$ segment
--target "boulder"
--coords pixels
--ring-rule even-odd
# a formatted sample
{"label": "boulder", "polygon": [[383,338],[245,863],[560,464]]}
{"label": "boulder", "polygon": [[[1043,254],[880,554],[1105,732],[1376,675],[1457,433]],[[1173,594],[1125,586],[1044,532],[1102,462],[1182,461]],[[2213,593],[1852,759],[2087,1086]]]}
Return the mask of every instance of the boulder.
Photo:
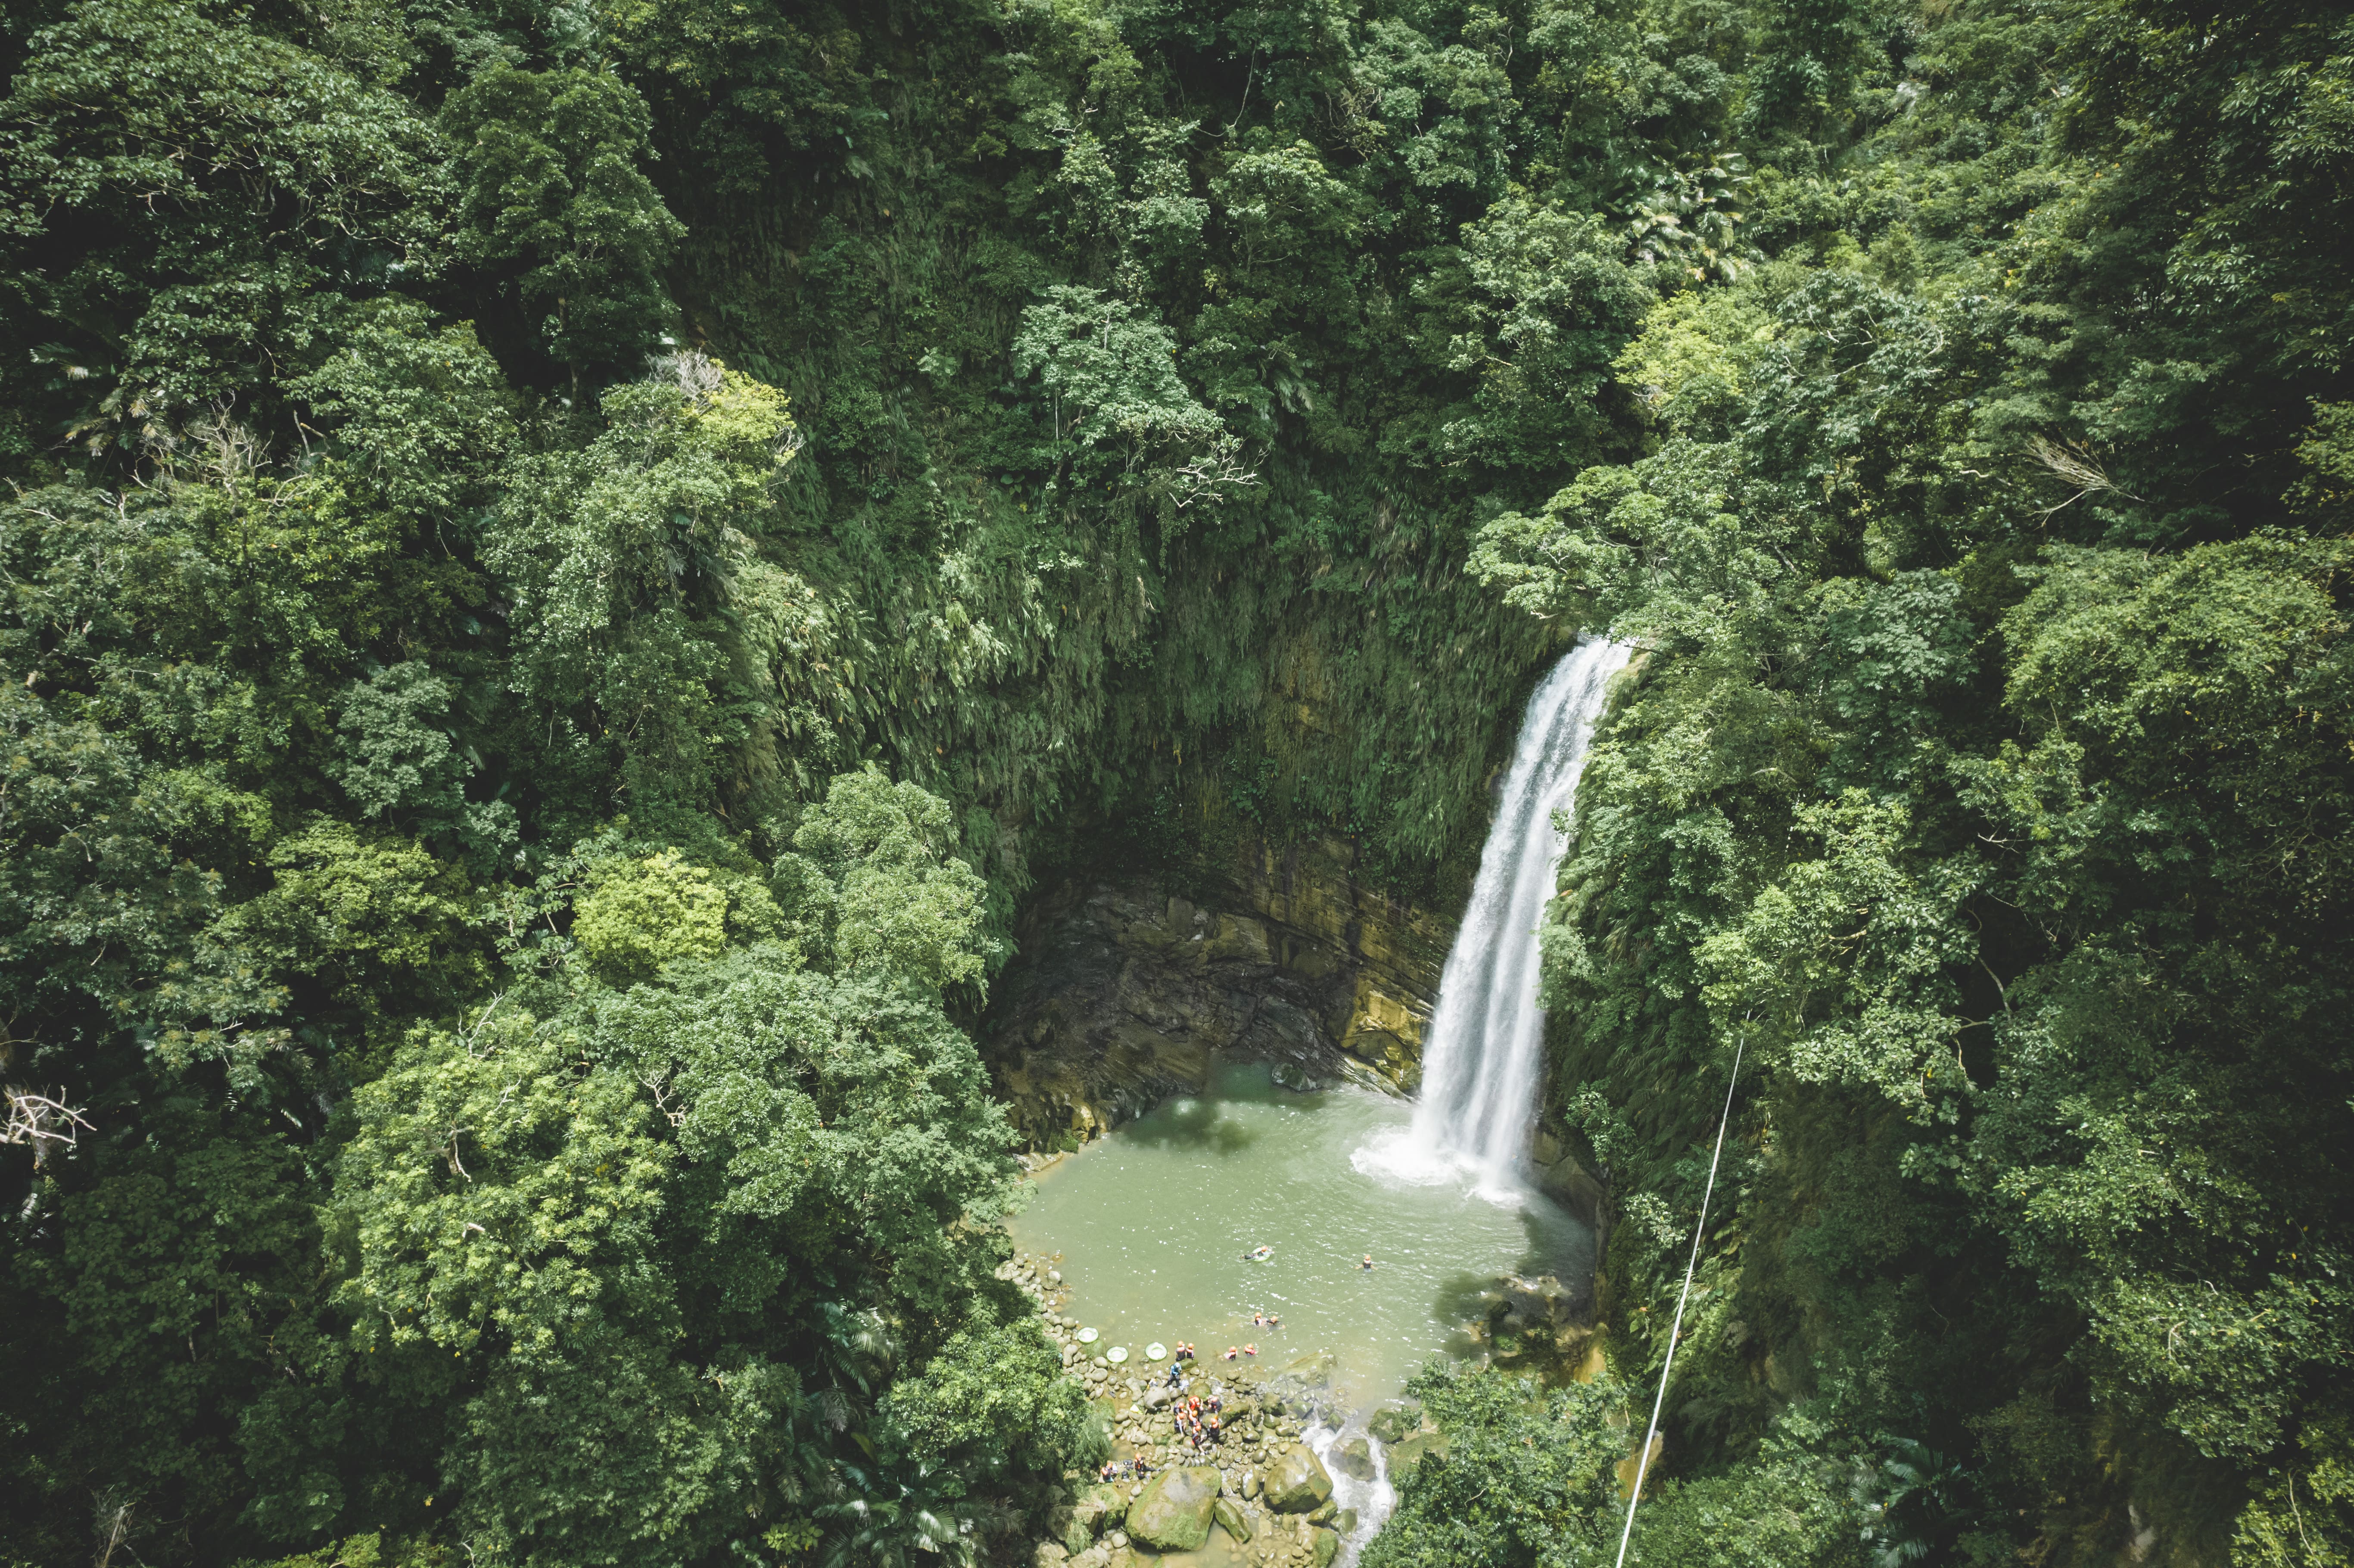
{"label": "boulder", "polygon": [[1123,1520],[1129,1504],[1128,1497],[1119,1487],[1107,1483],[1097,1483],[1084,1489],[1073,1509],[1074,1516],[1087,1526],[1094,1534],[1100,1534],[1119,1525]]}
{"label": "boulder", "polygon": [[1331,1525],[1337,1519],[1340,1510],[1336,1500],[1329,1498],[1307,1515],[1309,1522],[1313,1525]]}
{"label": "boulder", "polygon": [[1036,1568],[1061,1568],[1067,1562],[1068,1554],[1064,1546],[1058,1543],[1050,1542],[1038,1543],[1034,1560]]}
{"label": "boulder", "polygon": [[1169,1404],[1177,1397],[1175,1390],[1162,1383],[1147,1389],[1138,1403],[1147,1411],[1158,1411]]}
{"label": "boulder", "polygon": [[1384,1408],[1374,1414],[1368,1423],[1368,1429],[1373,1436],[1386,1445],[1394,1445],[1420,1429],[1421,1413],[1418,1407],[1407,1404]]}
{"label": "boulder", "polygon": [[1339,1510],[1332,1521],[1331,1528],[1344,1538],[1354,1533],[1358,1526],[1358,1516],[1355,1509],[1343,1509]]}
{"label": "boulder", "polygon": [[1424,1457],[1433,1454],[1444,1456],[1447,1448],[1447,1441],[1442,1434],[1427,1433],[1410,1436],[1392,1447],[1389,1454],[1389,1477],[1393,1485],[1399,1485],[1413,1473]]}
{"label": "boulder", "polygon": [[1332,1373],[1337,1366],[1337,1355],[1328,1351],[1317,1351],[1302,1355],[1286,1365],[1281,1375],[1285,1380],[1295,1380],[1302,1386],[1320,1389],[1330,1386]]}
{"label": "boulder", "polygon": [[1279,1512],[1306,1513],[1322,1505],[1332,1494],[1332,1481],[1321,1460],[1305,1445],[1295,1445],[1273,1463],[1264,1481],[1269,1507]]}
{"label": "boulder", "polygon": [[1098,1542],[1084,1552],[1070,1558],[1066,1568],[1108,1568],[1113,1550],[1107,1544]]}
{"label": "boulder", "polygon": [[1374,1459],[1369,1441],[1363,1437],[1353,1437],[1335,1446],[1331,1455],[1332,1467],[1353,1479],[1363,1481],[1371,1481],[1376,1474]]}
{"label": "boulder", "polygon": [[1236,1542],[1246,1542],[1251,1539],[1252,1533],[1248,1521],[1241,1508],[1232,1499],[1222,1496],[1214,1503],[1214,1516],[1217,1523]]}
{"label": "boulder", "polygon": [[1191,1552],[1199,1550],[1207,1539],[1222,1482],[1218,1470],[1209,1467],[1188,1467],[1161,1472],[1150,1479],[1128,1509],[1124,1526],[1130,1539],[1149,1548],[1163,1552]]}
{"label": "boulder", "polygon": [[1257,1499],[1261,1490],[1260,1478],[1257,1470],[1251,1470],[1245,1473],[1242,1484],[1242,1494],[1246,1500]]}
{"label": "boulder", "polygon": [[1311,1549],[1316,1568],[1329,1568],[1340,1550],[1341,1537],[1331,1530],[1319,1528],[1312,1532]]}
{"label": "boulder", "polygon": [[1494,1337],[1499,1361],[1511,1359],[1507,1351],[1569,1359],[1589,1328],[1590,1288],[1584,1285],[1565,1285],[1553,1274],[1532,1277],[1507,1276],[1482,1296],[1488,1306],[1486,1330]]}
{"label": "boulder", "polygon": [[1054,1537],[1060,1542],[1066,1554],[1075,1555],[1084,1551],[1093,1542],[1094,1531],[1082,1521],[1078,1509],[1074,1506],[1063,1506],[1052,1510],[1047,1520],[1048,1528]]}
{"label": "boulder", "polygon": [[1302,1064],[1288,1060],[1278,1060],[1270,1069],[1270,1079],[1276,1086],[1297,1093],[1312,1093],[1320,1091],[1325,1086],[1321,1080]]}

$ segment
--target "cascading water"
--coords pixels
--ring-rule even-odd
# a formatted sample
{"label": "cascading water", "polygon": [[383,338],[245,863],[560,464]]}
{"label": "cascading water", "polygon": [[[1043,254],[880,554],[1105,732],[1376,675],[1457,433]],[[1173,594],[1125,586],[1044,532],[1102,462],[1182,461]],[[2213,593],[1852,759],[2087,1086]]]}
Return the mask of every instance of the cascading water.
{"label": "cascading water", "polygon": [[[1531,698],[1460,934],[1446,963],[1426,1060],[1425,1094],[1414,1107],[1353,1086],[1295,1095],[1252,1064],[1228,1064],[1204,1094],[1170,1102],[1041,1175],[1038,1201],[1013,1224],[1023,1246],[1057,1257],[1077,1283],[1068,1308],[1115,1345],[1196,1339],[1245,1359],[1223,1375],[1285,1384],[1318,1412],[1301,1439],[1322,1457],[1367,1430],[1372,1408],[1396,1393],[1415,1365],[1461,1348],[1466,1280],[1591,1268],[1592,1232],[1526,1181],[1525,1161],[1543,1061],[1536,934],[1563,845],[1551,819],[1569,804],[1609,678],[1626,664],[1628,648],[1587,641],[1563,657]],[[1334,1464],[1334,1501],[1357,1516],[1332,1568],[1351,1568],[1395,1504],[1385,1449],[1373,1444],[1370,1479]],[[1240,1565],[1245,1549],[1220,1532],[1227,1562]],[[1116,1368],[1107,1361],[1094,1374],[1106,1391]],[[1271,1262],[1244,1261],[1271,1245]]]}
{"label": "cascading water", "polygon": [[1423,1090],[1412,1123],[1402,1134],[1357,1151],[1358,1169],[1428,1184],[1469,1175],[1491,1190],[1516,1190],[1528,1151],[1542,1068],[1543,1013],[1538,1005],[1539,919],[1554,892],[1554,871],[1564,845],[1552,819],[1569,807],[1609,682],[1632,654],[1627,645],[1588,639],[1564,656],[1531,697],[1462,927],[1447,958],[1426,1050]]}

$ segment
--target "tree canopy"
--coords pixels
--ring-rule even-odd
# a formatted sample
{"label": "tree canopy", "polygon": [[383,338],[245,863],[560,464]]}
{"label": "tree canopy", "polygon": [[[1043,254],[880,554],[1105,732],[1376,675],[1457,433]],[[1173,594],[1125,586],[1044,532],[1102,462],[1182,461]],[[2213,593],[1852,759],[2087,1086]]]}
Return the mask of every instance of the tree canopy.
{"label": "tree canopy", "polygon": [[1605,1380],[1570,1389],[1434,1372],[1418,1393],[1448,1436],[1369,1562],[1589,1563],[1614,1545],[1626,1411],[1657,1372],[1734,1044],[1745,1068],[1638,1561],[2334,1563],[2354,1555],[2347,1173],[2354,738],[2346,619],[2354,484],[2354,23],[2317,0],[1587,0],[793,5],[781,0],[27,0],[0,17],[0,1557],[27,1563],[845,1563],[1021,1556],[1098,1436],[1021,1295],[995,1278],[1020,1171],[978,1040],[1026,896],[1069,870],[1192,875],[1252,836],[1344,839],[1369,886],[1443,913],[1465,896],[1522,700],[1581,632],[1638,645],[1593,753],[1544,935],[1552,1128],[1603,1183]]}

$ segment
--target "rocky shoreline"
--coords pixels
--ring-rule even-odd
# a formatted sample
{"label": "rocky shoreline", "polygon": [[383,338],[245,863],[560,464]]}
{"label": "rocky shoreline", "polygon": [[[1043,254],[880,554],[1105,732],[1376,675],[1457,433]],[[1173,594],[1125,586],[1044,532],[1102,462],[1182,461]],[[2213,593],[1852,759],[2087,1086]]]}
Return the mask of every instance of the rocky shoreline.
{"label": "rocky shoreline", "polygon": [[1188,1393],[1217,1393],[1224,1403],[1224,1441],[1196,1455],[1178,1436],[1165,1363],[1111,1361],[1106,1345],[1081,1340],[1081,1323],[1060,1310],[1068,1295],[1054,1258],[1020,1255],[1000,1272],[1033,1297],[1046,1332],[1060,1347],[1066,1373],[1081,1383],[1108,1422],[1119,1464],[1142,1459],[1152,1468],[1149,1477],[1088,1484],[1080,1477],[1052,1521],[1055,1533],[1034,1548],[1037,1568],[1142,1568],[1169,1553],[1199,1552],[1222,1531],[1236,1560],[1261,1568],[1328,1568],[1359,1520],[1336,1500],[1333,1472],[1368,1481],[1383,1467],[1394,1482],[1446,1442],[1410,1402],[1394,1401],[1373,1414],[1365,1431],[1332,1445],[1331,1467],[1307,1441],[1312,1432],[1341,1427],[1350,1415],[1332,1394],[1333,1357],[1310,1354],[1278,1367],[1249,1361],[1190,1363]]}

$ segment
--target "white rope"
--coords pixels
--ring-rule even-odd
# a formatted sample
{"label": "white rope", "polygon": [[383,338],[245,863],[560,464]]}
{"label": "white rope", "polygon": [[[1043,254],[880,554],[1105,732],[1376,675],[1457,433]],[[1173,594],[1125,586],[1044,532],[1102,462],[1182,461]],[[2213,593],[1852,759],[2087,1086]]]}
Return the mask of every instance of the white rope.
{"label": "white rope", "polygon": [[1692,1250],[1678,1306],[1650,1421],[1637,1458],[1638,1467],[1617,1560],[1617,1568],[1624,1568],[1635,1515],[1659,1424],[1681,1322],[1696,1271],[1697,1260],[1705,1234],[1706,1216],[1719,1166],[1744,1041],[1737,1036],[1735,1059],[1729,1077],[1723,1112],[1695,1230]]}

